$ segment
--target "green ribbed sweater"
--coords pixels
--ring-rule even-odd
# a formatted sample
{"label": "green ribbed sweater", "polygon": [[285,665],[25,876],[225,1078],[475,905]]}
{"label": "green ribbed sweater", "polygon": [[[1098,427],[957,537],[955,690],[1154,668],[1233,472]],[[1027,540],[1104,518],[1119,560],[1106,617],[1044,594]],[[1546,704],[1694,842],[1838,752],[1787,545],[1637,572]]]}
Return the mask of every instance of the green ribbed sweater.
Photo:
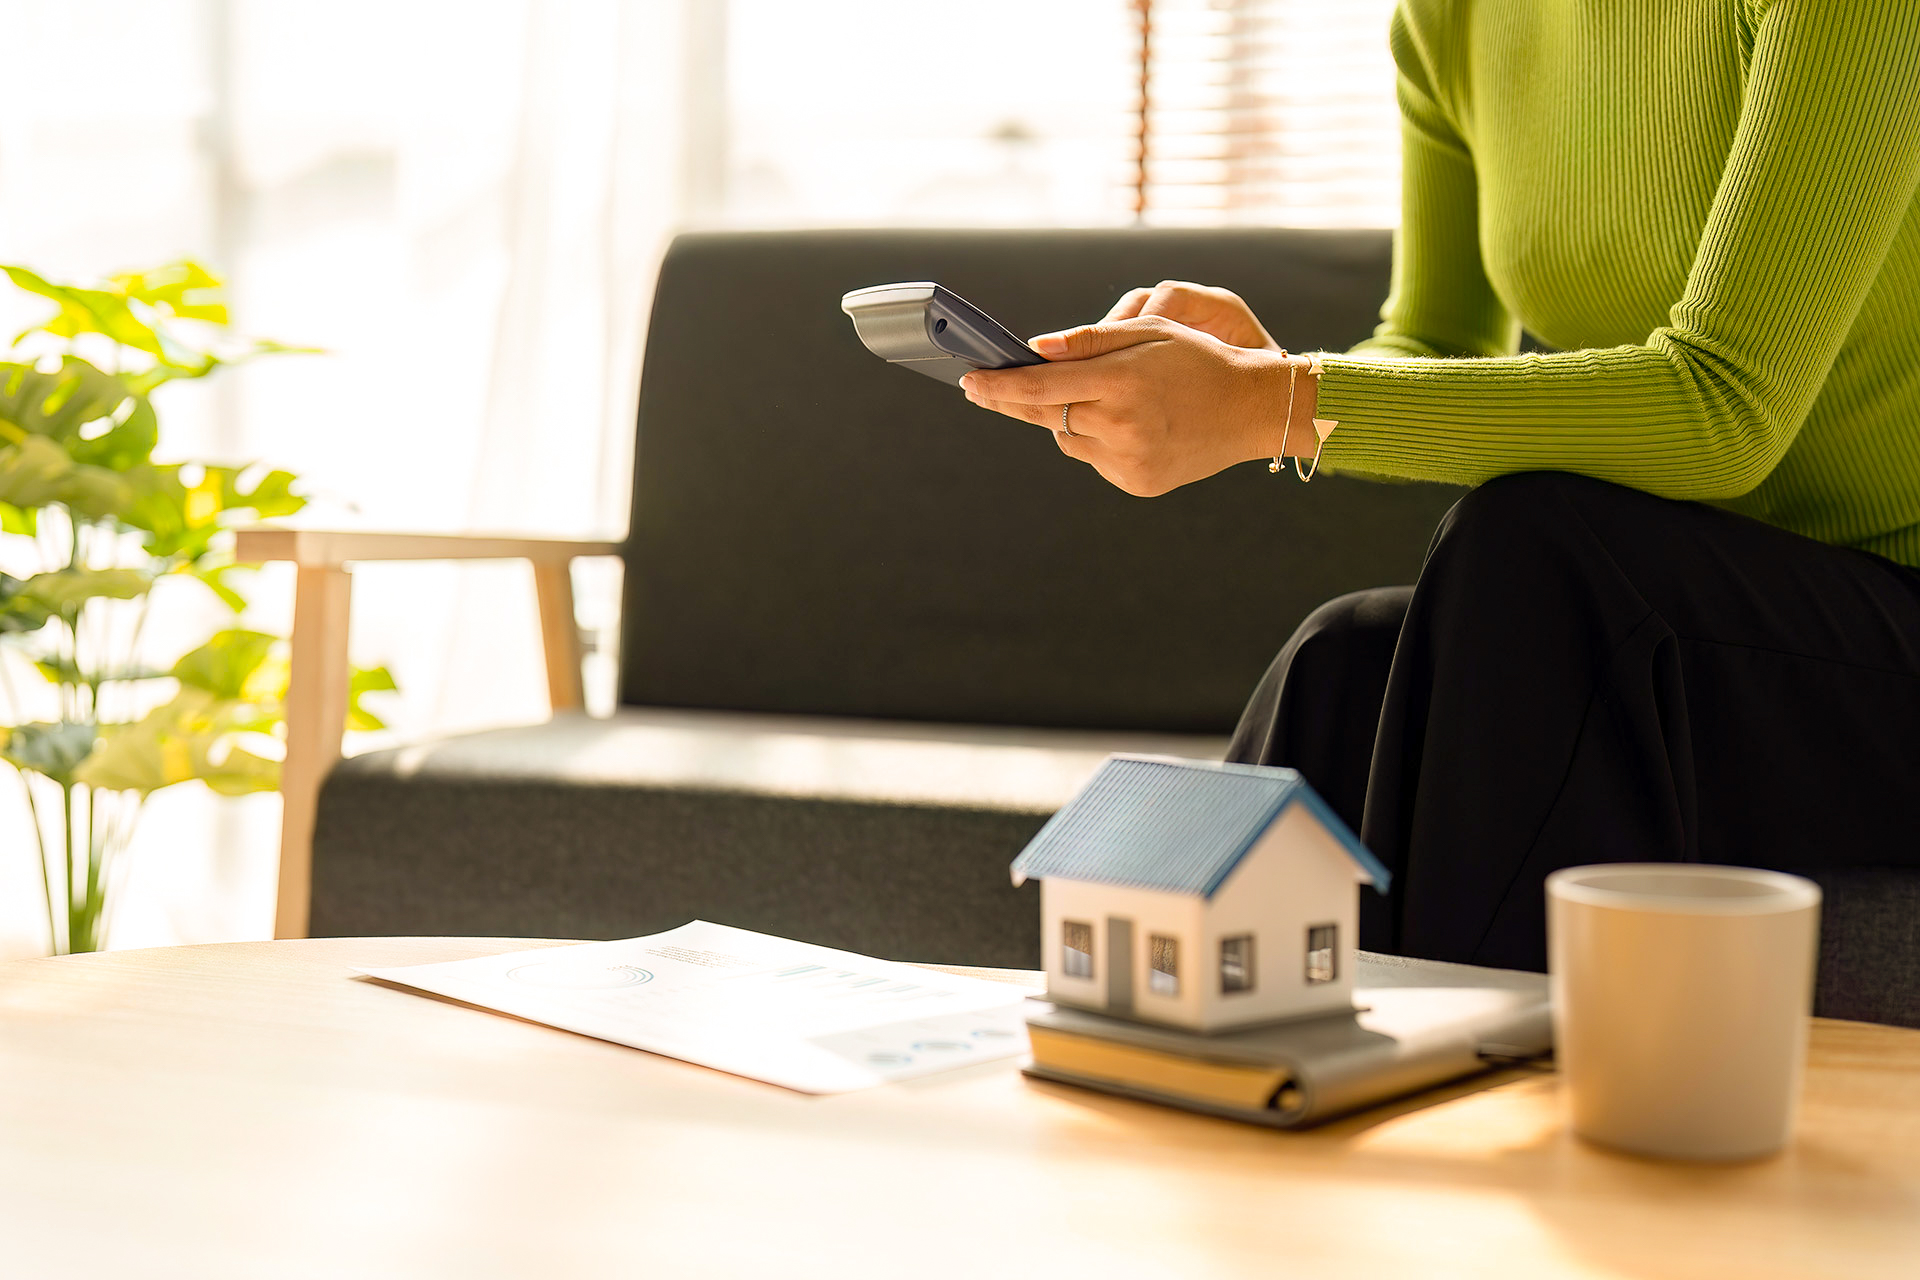
{"label": "green ribbed sweater", "polygon": [[[1471,484],[1534,468],[1578,472],[1669,497],[1707,499],[1829,543],[1862,547],[1920,567],[1920,49],[1920,0],[1403,0],[1391,30],[1404,132],[1404,204],[1390,295],[1374,338],[1324,363],[1318,415],[1339,420],[1323,460],[1343,472]],[[1556,351],[1515,355],[1521,325]]]}

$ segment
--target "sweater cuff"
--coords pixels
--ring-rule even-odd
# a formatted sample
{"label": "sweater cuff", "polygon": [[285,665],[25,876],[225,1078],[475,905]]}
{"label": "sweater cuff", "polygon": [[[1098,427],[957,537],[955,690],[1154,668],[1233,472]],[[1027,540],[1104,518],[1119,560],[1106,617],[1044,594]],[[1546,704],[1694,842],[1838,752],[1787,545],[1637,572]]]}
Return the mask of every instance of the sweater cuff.
{"label": "sweater cuff", "polygon": [[1432,391],[1438,368],[1455,362],[1444,359],[1406,358],[1350,354],[1323,357],[1315,417],[1337,420],[1339,427],[1326,439],[1322,461],[1330,470],[1352,474],[1470,484],[1477,482],[1476,469],[1463,456],[1453,435],[1407,412],[1408,405],[1420,403],[1419,392]]}

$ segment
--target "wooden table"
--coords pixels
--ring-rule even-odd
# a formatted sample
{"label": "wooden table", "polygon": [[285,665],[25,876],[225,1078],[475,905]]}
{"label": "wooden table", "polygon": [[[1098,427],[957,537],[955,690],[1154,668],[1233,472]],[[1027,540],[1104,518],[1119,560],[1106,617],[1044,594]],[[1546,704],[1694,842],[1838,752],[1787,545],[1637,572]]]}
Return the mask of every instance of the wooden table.
{"label": "wooden table", "polygon": [[1279,1133],[1023,1079],[1010,1061],[840,1097],[814,1098],[350,977],[349,967],[460,958],[546,944],[494,939],[299,940],[137,951],[0,965],[0,1274],[9,1280],[286,1278],[842,1276],[1121,1277],[1629,1277],[1920,1276],[1920,1032],[1816,1021],[1801,1136],[1786,1156],[1731,1168],[1664,1165],[1595,1150],[1563,1132],[1552,1072],[1510,1072],[1493,1086],[1449,1089],[1306,1133]]}

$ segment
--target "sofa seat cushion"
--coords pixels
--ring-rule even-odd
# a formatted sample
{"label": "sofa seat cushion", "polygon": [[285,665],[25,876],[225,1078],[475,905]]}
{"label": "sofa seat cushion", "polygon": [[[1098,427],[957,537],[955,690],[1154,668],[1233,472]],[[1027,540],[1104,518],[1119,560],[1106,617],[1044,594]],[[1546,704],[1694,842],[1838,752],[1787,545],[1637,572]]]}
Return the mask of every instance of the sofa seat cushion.
{"label": "sofa seat cushion", "polygon": [[443,934],[602,938],[640,935],[701,918],[892,958],[1015,967],[1038,966],[1037,891],[1011,887],[1006,865],[1113,750],[1219,759],[1225,744],[1219,738],[919,724],[626,707],[609,720],[567,715],[541,725],[477,733],[358,756],[340,763],[323,789],[315,837],[313,928],[316,935]]}

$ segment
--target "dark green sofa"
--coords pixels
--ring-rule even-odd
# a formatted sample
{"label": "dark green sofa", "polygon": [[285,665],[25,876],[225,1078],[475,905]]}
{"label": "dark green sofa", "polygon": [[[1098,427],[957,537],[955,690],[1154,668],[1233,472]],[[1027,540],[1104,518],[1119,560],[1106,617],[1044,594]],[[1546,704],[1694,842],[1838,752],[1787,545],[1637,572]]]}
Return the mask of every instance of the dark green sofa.
{"label": "dark green sofa", "polygon": [[[1391,238],[1384,232],[1115,230],[1111,231],[853,231],[684,235],[671,246],[657,288],[640,396],[618,715],[604,722],[578,717],[361,756],[340,764],[323,789],[315,839],[312,928],[319,934],[639,935],[698,917],[908,960],[1016,966],[1037,964],[1037,894],[1010,887],[1006,863],[1109,749],[1216,754],[1267,661],[1310,608],[1347,590],[1414,579],[1430,532],[1458,491],[1321,477],[1309,486],[1252,464],[1154,500],[1131,499],[1059,455],[1048,432],[973,409],[954,389],[879,362],[860,346],[836,302],[845,289],[895,280],[937,278],[1027,335],[1097,317],[1126,288],[1171,277],[1228,285],[1244,295],[1289,348],[1342,348],[1369,333],[1387,286]],[[1861,946],[1828,962],[1823,999],[1834,1012],[1887,1016],[1849,975],[1878,954]],[[1906,962],[1915,964],[1920,899],[1905,878],[1860,900],[1886,928],[1907,929]],[[1920,1020],[1917,971],[1906,976],[1907,1020]]]}

